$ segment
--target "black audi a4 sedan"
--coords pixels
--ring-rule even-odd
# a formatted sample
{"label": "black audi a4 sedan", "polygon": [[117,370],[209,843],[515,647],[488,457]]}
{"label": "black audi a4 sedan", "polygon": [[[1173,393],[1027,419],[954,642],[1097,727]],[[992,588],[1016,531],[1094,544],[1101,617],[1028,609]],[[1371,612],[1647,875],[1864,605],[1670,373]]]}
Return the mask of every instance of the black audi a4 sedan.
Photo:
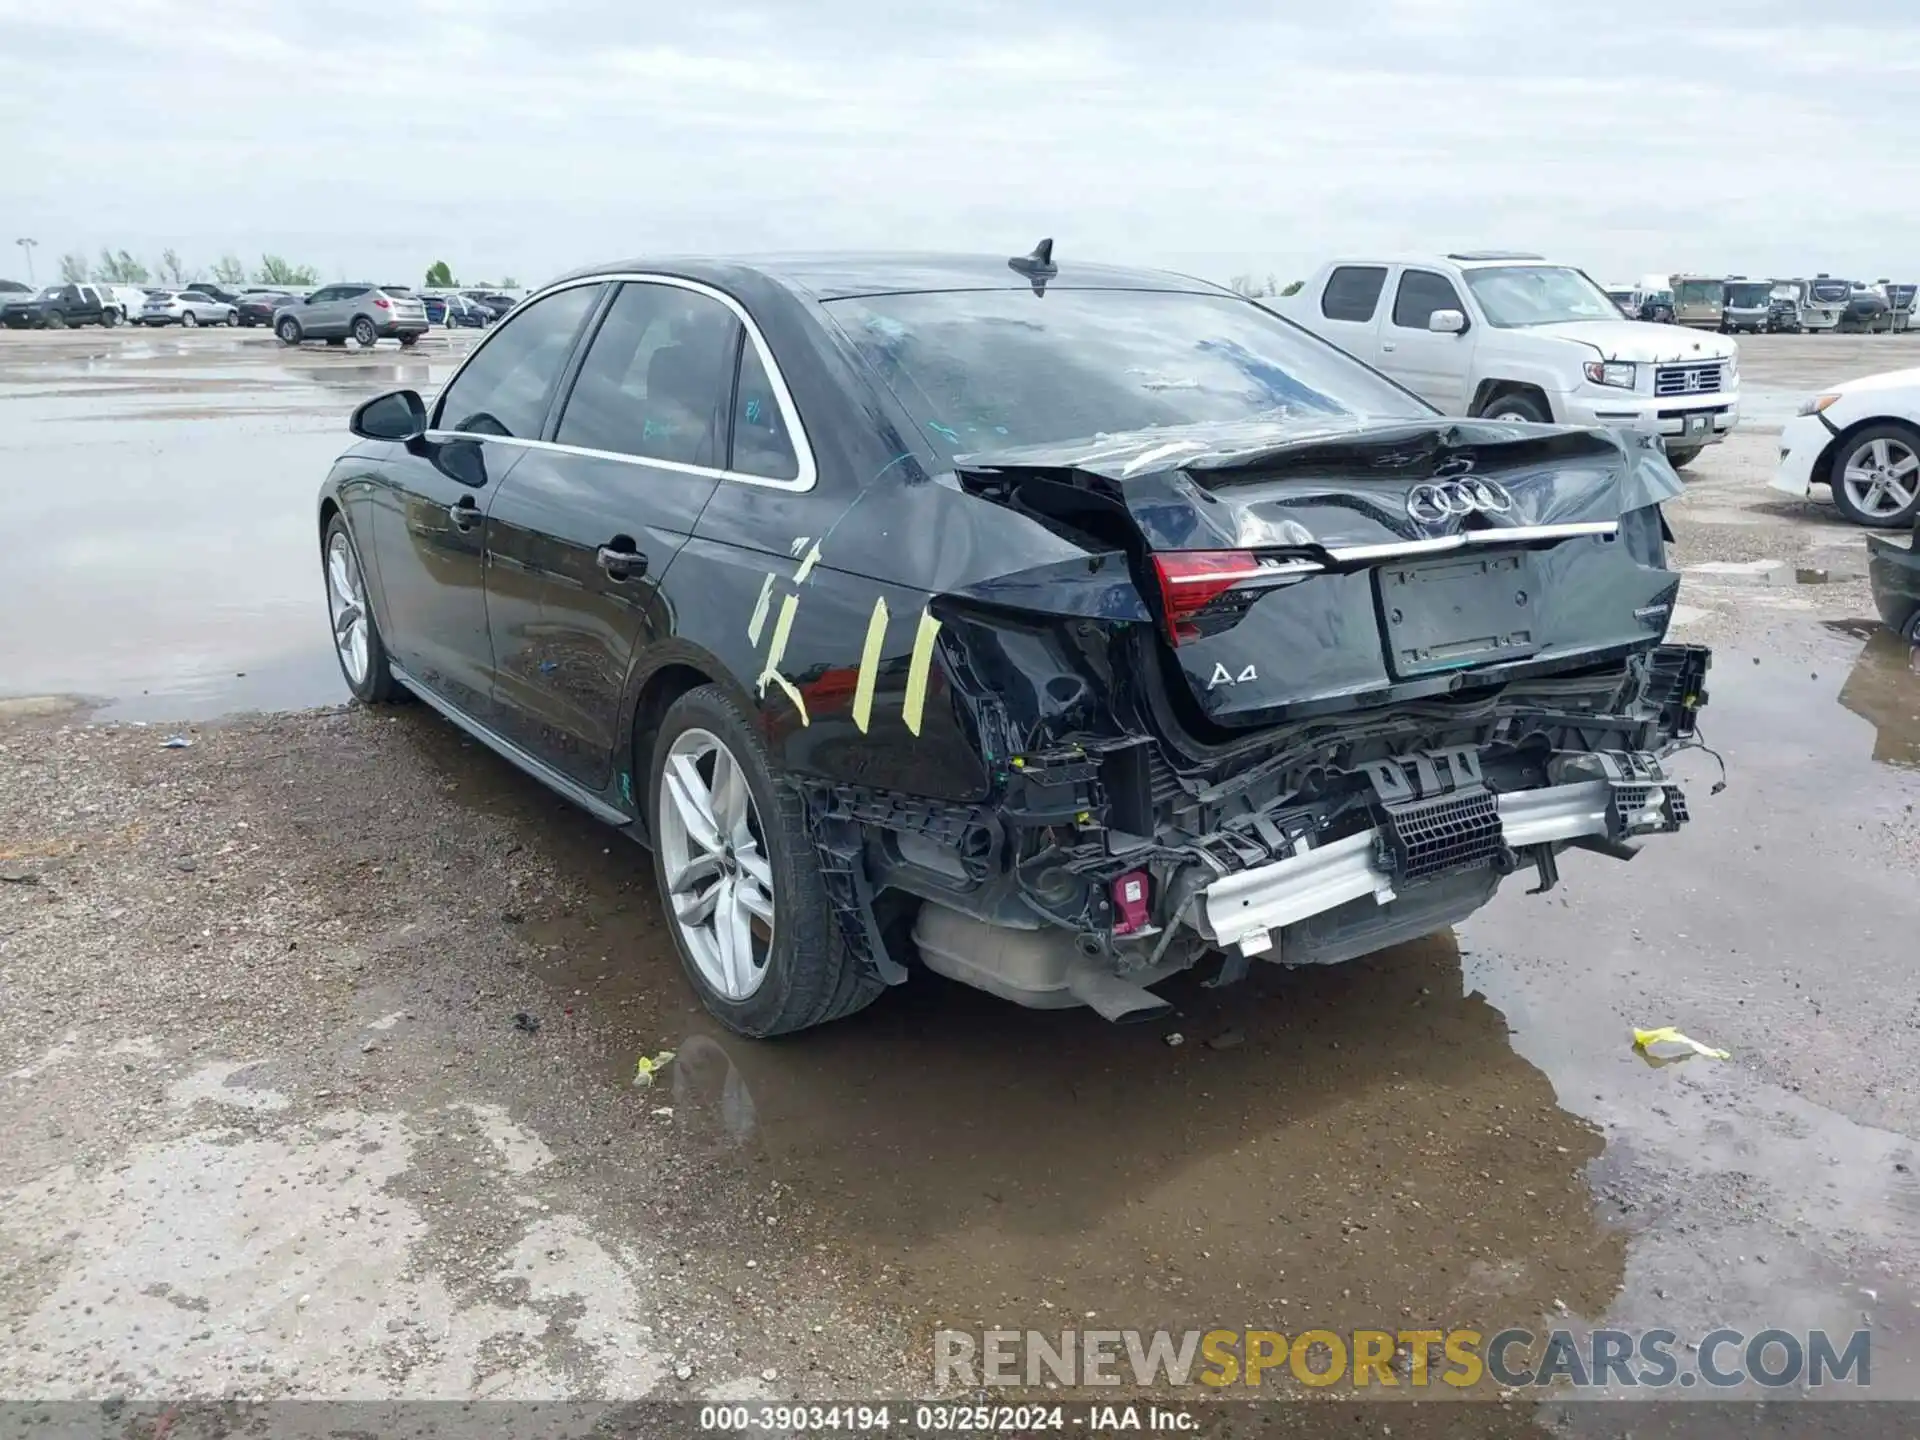
{"label": "black audi a4 sedan", "polygon": [[692,984],[714,1015],[743,1034],[770,1036],[850,1014],[924,967],[1031,1007],[1090,1006],[1115,1021],[1167,1013],[1151,985],[1204,959],[1232,982],[1252,963],[1335,963],[1458,922],[1522,868],[1550,888],[1569,845],[1617,856],[1686,820],[1685,800],[1662,762],[1693,734],[1708,652],[1663,643],[1680,577],[1667,566],[1661,504],[1681,488],[1660,452],[1612,432],[1446,418],[1369,368],[1247,299],[1199,280],[1057,260],[1047,242],[1025,256],[638,260],[575,272],[532,295],[486,336],[433,401],[404,390],[364,403],[320,496],[317,532],[338,659],[356,697],[377,704],[407,690],[590,813],[650,847],[667,923]]}

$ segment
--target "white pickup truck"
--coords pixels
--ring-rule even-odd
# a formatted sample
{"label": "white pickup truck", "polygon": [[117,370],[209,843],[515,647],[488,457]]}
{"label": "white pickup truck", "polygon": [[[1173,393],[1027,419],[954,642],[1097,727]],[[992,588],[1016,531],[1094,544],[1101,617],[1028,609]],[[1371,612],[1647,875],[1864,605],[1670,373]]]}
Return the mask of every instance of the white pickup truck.
{"label": "white pickup truck", "polygon": [[1385,373],[1447,414],[1619,428],[1662,437],[1671,463],[1681,467],[1732,432],[1738,417],[1738,355],[1736,342],[1715,334],[1625,319],[1605,290],[1576,268],[1547,262],[1540,256],[1508,252],[1477,252],[1407,260],[1353,259],[1328,263],[1293,295],[1263,303]]}

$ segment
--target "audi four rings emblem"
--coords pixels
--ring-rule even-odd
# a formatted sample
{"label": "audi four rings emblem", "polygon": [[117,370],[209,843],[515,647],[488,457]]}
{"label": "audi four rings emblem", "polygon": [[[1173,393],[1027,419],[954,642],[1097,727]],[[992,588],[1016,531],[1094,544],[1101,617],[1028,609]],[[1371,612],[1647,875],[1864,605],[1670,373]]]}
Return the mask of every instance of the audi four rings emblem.
{"label": "audi four rings emblem", "polygon": [[1507,514],[1514,504],[1510,494],[1497,482],[1476,478],[1462,480],[1419,484],[1409,492],[1405,504],[1408,515],[1418,522],[1431,524],[1477,512],[1489,514]]}

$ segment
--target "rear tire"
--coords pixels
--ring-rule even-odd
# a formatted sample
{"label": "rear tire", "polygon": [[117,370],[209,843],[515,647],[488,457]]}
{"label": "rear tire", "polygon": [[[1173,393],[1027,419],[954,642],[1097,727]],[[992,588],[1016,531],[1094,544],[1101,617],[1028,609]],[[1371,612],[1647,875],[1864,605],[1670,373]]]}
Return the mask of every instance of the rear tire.
{"label": "rear tire", "polygon": [[184,328],[197,328],[200,323],[196,312],[190,309],[182,311],[181,323]]}
{"label": "rear tire", "polygon": [[297,346],[303,338],[300,324],[290,316],[279,321],[275,327],[276,337],[283,346],[292,347]]}
{"label": "rear tire", "polygon": [[[723,688],[708,684],[679,697],[663,716],[648,762],[647,806],[656,877],[669,930],[686,973],[710,1014],[737,1033],[760,1039],[807,1028],[849,1015],[871,1003],[887,987],[863,973],[842,937],[806,823],[804,801],[794,790],[776,784],[761,736]],[[684,746],[677,754],[674,746],[685,737],[694,743],[718,742],[744,781],[750,802],[743,826],[751,832],[752,847],[727,839],[728,855],[757,853],[771,879],[773,921],[767,937],[752,933],[740,999],[723,994],[703,968],[715,962],[695,955],[681,919],[669,879],[670,849],[683,848],[688,831],[675,817],[682,811],[669,792],[685,793],[685,782],[670,787],[666,779],[669,763],[688,764]],[[680,910],[699,907],[683,877]],[[714,753],[708,779],[717,779],[719,759]]]}
{"label": "rear tire", "polygon": [[377,333],[372,321],[363,315],[354,321],[352,328],[352,338],[363,348],[372,348],[377,342]]}
{"label": "rear tire", "polygon": [[[1849,521],[1868,528],[1893,529],[1909,527],[1920,513],[1920,432],[1899,422],[1885,422],[1862,428],[1835,449],[1828,477],[1835,505]],[[1850,470],[1857,478],[1848,479]]]}
{"label": "rear tire", "polygon": [[398,337],[401,348],[411,348],[418,343],[420,336],[416,334],[403,334]]}
{"label": "rear tire", "polygon": [[1522,392],[1507,392],[1496,396],[1482,407],[1480,417],[1503,422],[1536,423],[1551,423],[1550,415],[1539,401]]}
{"label": "rear tire", "polygon": [[117,327],[121,318],[119,312],[115,310],[108,310],[103,312],[101,323],[103,328],[111,329]]}
{"label": "rear tire", "polygon": [[344,348],[347,343],[346,337],[334,337],[326,339],[326,343],[329,347]]}

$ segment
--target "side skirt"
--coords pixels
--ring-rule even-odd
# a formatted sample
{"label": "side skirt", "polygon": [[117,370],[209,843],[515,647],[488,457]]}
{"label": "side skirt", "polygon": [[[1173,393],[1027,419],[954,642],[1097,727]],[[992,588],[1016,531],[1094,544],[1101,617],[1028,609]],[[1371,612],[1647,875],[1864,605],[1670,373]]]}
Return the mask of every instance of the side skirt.
{"label": "side skirt", "polygon": [[629,832],[637,839],[633,817],[626,814],[482,724],[414,679],[398,665],[389,660],[389,667],[396,681],[449,721],[511,763],[604,823]]}

